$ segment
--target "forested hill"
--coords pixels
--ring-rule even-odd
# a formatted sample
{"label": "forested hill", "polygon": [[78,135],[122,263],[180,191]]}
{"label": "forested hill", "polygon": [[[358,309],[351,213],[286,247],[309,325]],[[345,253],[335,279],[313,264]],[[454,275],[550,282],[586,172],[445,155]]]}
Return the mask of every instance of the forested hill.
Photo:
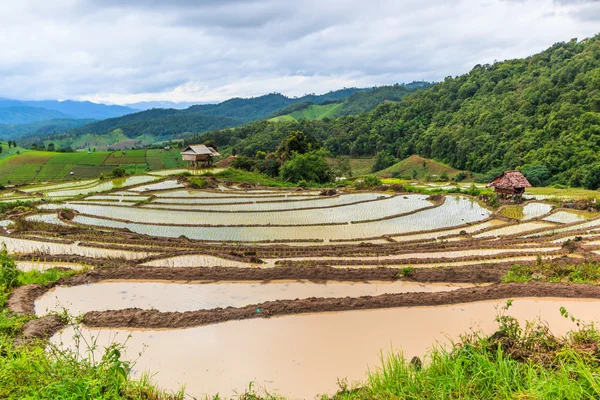
{"label": "forested hill", "polygon": [[290,131],[299,130],[312,133],[335,155],[379,155],[389,163],[415,154],[447,163],[456,168],[486,173],[519,167],[534,171],[540,183],[559,183],[596,188],[600,185],[600,34],[590,39],[559,43],[540,53],[527,58],[476,66],[468,73],[454,78],[450,77],[428,89],[407,96],[397,103],[386,103],[367,114],[314,121],[281,122],[277,123],[259,122],[228,131],[210,132],[203,137],[214,140],[219,146],[232,146],[233,151],[252,156],[257,150],[272,151]]}
{"label": "forested hill", "polygon": [[295,103],[306,101],[311,101],[318,103],[343,99],[354,93],[369,89],[348,88],[319,95],[307,95],[300,98],[291,98],[278,94],[270,94],[258,97],[245,99],[236,98],[217,104],[195,105],[183,110],[169,109],[152,109],[116,118],[107,119],[71,129],[65,133],[51,135],[41,138],[29,138],[28,142],[39,142],[43,141],[73,139],[88,134],[101,136],[106,135],[117,129],[129,138],[136,138],[142,136],[156,140],[172,139],[188,132],[201,132],[238,126],[245,123],[265,118],[275,111]]}

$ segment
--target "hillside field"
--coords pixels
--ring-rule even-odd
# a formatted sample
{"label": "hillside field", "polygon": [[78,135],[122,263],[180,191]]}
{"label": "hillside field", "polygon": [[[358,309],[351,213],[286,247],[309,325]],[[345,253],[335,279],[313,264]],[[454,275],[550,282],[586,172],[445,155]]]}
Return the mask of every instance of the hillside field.
{"label": "hillside field", "polygon": [[[433,160],[424,158],[416,155],[413,155],[408,158],[401,161],[383,170],[377,172],[376,175],[380,177],[390,176],[393,174],[399,174],[411,179],[425,180],[428,176],[435,177],[439,177],[445,172],[451,180],[453,178],[461,171]],[[413,175],[416,171],[416,176]]]}
{"label": "hillside field", "polygon": [[268,121],[278,122],[287,121],[312,120],[318,120],[335,117],[342,107],[342,103],[338,103],[336,104],[332,104],[322,105],[314,104],[310,106],[292,113],[272,118]]}
{"label": "hillside field", "polygon": [[[72,180],[97,177],[101,174],[109,174],[115,167],[124,167],[128,173],[139,173],[151,170],[182,167],[183,163],[178,150],[170,150],[154,149],[152,150],[136,150],[105,152],[91,152],[61,153],[37,151],[27,151],[18,155],[14,154],[0,159],[0,184],[17,184],[33,182]],[[3,144],[3,149],[8,147]]]}
{"label": "hillside field", "polygon": [[[375,157],[357,157],[355,158],[351,158],[349,159],[353,177],[369,174],[371,171],[371,169],[375,162]],[[337,162],[336,158],[329,157],[327,160],[328,163],[335,166]]]}

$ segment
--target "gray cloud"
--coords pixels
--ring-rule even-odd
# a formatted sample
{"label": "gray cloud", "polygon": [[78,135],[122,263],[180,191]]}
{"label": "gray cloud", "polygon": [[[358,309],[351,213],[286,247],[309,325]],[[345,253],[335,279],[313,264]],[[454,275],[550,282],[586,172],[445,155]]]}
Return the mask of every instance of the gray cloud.
{"label": "gray cloud", "polygon": [[597,33],[600,20],[600,1],[578,0],[430,0],[305,0],[301,2],[282,0],[53,0],[24,0],[0,5],[0,97],[27,98],[71,98],[120,103],[161,100],[184,101],[216,101],[235,96],[252,96],[275,91],[291,95],[326,91],[346,86],[368,86],[424,79],[437,80],[467,72],[475,64],[530,55],[560,41],[591,36]]}

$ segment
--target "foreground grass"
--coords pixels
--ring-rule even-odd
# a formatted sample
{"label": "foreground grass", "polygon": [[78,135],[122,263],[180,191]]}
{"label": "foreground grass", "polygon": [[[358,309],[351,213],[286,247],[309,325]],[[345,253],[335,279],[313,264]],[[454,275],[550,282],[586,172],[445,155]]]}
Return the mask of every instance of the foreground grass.
{"label": "foreground grass", "polygon": [[70,351],[66,351],[40,340],[19,344],[19,337],[26,322],[34,318],[15,314],[4,307],[12,288],[27,284],[46,284],[77,273],[73,271],[56,270],[23,272],[16,270],[14,261],[4,250],[0,252],[0,398],[15,399],[136,399],[183,399],[182,392],[171,396],[163,393],[153,385],[147,375],[137,381],[131,380],[128,376],[134,364],[121,360],[122,347],[115,344],[108,347],[100,360],[94,360]]}

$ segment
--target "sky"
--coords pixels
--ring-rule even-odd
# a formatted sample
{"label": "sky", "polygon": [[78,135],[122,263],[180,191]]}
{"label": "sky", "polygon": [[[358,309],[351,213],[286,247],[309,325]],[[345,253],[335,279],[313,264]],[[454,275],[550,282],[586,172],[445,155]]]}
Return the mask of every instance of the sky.
{"label": "sky", "polygon": [[195,0],[21,0],[3,1],[0,7],[0,97],[19,99],[68,99],[120,104],[129,104],[144,101],[213,102],[235,97],[250,97],[275,92],[291,96],[326,92],[346,87],[367,87],[420,80],[437,81],[468,72],[474,65],[531,55],[561,41],[592,36],[600,32],[600,0]]}

